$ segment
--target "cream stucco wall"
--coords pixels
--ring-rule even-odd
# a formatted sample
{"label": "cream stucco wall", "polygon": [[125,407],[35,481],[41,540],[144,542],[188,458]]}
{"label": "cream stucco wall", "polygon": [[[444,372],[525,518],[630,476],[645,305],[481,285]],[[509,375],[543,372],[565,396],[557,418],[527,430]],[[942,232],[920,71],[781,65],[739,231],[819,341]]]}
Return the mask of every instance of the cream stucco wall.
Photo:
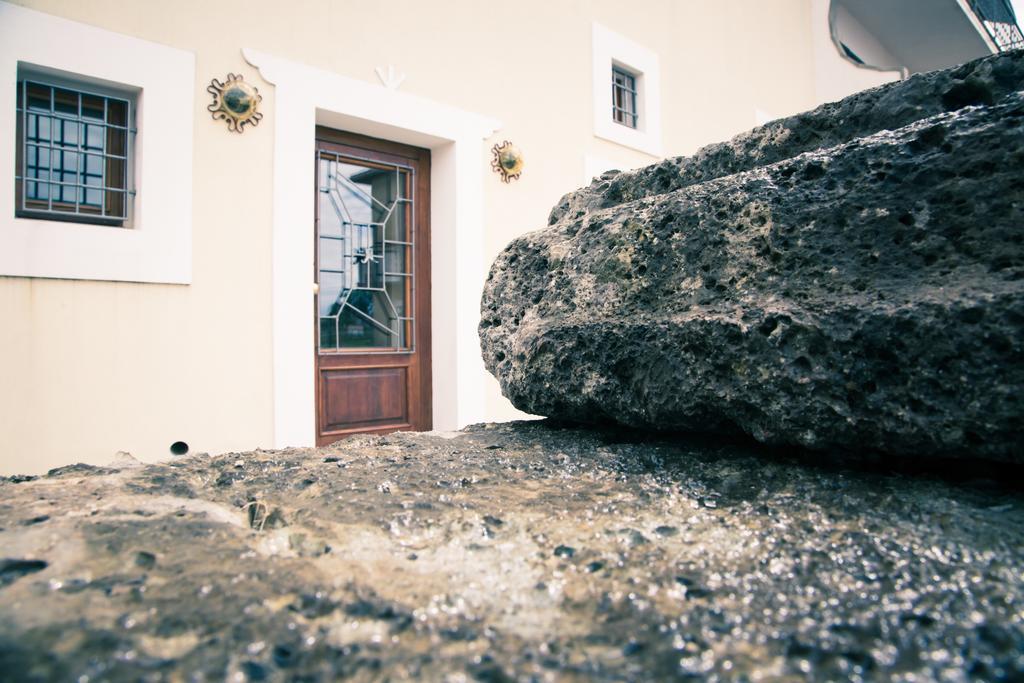
{"label": "cream stucco wall", "polygon": [[[112,0],[34,0],[16,4],[193,52],[196,58],[193,152],[193,256],[191,285],[165,285],[0,277],[0,447],[0,473],[35,472],[76,461],[103,463],[121,449],[147,461],[165,456],[172,441],[186,440],[194,451],[220,452],[273,444],[273,397],[270,296],[274,91],[242,57],[241,48],[249,47],[375,84],[375,67],[391,65],[405,76],[401,90],[500,120],[503,128],[480,146],[480,173],[484,175],[484,254],[487,263],[513,237],[544,225],[548,211],[561,195],[579,186],[588,154],[626,168],[652,163],[656,158],[594,137],[591,104],[591,26],[596,20],[658,54],[662,78],[664,153],[684,154],[753,126],[765,112],[781,117],[816,104],[815,44],[810,28],[815,0],[717,0],[713,2],[582,0],[500,2],[394,0],[384,3],[301,0],[279,2]],[[230,134],[206,113],[206,83],[229,72],[241,73],[260,87],[266,120],[243,135]],[[508,138],[523,150],[527,164],[521,180],[505,186],[489,169],[488,146]],[[490,420],[517,415],[488,377],[485,413]]]}

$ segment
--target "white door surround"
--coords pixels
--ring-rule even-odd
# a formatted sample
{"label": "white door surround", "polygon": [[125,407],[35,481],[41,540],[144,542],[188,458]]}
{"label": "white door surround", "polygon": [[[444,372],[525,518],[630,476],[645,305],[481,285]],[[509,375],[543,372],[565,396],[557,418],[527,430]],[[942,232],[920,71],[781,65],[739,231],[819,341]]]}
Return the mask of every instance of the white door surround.
{"label": "white door surround", "polygon": [[483,232],[483,141],[501,127],[498,121],[427,99],[245,48],[242,55],[275,89],[275,109],[269,113],[274,131],[272,274],[274,447],[311,446],[315,443],[314,333],[312,296],[314,239],[314,209],[311,194],[316,125],[323,126],[431,149],[431,222],[433,413],[434,429],[449,430],[483,419],[485,373],[478,342],[479,300],[486,274]]}

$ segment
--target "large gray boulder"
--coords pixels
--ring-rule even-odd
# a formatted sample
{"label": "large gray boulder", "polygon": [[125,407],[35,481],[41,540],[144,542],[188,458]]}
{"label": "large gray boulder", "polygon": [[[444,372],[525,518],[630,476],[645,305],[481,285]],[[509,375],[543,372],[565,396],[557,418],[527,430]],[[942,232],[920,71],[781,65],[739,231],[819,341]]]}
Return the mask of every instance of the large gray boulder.
{"label": "large gray boulder", "polygon": [[[637,173],[605,178],[560,203],[551,226],[516,240],[496,259],[485,289],[480,330],[485,363],[514,405],[527,412],[582,422],[615,422],[635,427],[746,433],[765,443],[874,449],[901,454],[970,455],[1023,461],[1021,430],[1024,425],[1024,99],[1021,55],[1008,55],[861,94],[806,115],[764,127],[729,143]],[[901,125],[896,130],[879,130],[889,119]],[[916,94],[910,108],[897,93]],[[812,148],[815,136],[830,146]]]}

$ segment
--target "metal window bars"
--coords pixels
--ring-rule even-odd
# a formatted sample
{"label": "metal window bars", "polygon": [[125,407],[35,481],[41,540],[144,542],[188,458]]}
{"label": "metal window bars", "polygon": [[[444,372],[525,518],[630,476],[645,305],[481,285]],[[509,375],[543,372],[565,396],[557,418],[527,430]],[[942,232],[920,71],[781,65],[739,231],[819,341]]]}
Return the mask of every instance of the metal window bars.
{"label": "metal window bars", "polygon": [[636,79],[634,75],[618,67],[612,67],[612,113],[614,121],[632,128],[637,128],[638,120]]}
{"label": "metal window bars", "polygon": [[[318,188],[320,212],[317,229],[319,349],[330,351],[368,353],[412,353],[415,349],[415,211],[414,168],[325,152],[318,152]],[[394,183],[394,197],[383,200],[362,189],[354,176],[346,175],[342,166],[358,167],[362,174],[390,175]],[[346,331],[344,319],[371,329],[371,338],[387,342],[365,344]],[[335,218],[337,234],[328,227]],[[362,203],[359,207],[351,205],[353,201]],[[381,254],[374,251],[378,244]]]}
{"label": "metal window bars", "polygon": [[27,79],[19,81],[17,102],[19,157],[15,175],[19,215],[101,223],[109,225],[124,225],[129,218],[134,192],[130,186],[134,137],[132,102],[128,99]]}
{"label": "metal window bars", "polygon": [[1004,52],[1010,50],[1024,48],[1024,35],[1019,27],[1015,13],[1009,0],[968,0],[971,9],[981,22],[987,33],[999,49]]}

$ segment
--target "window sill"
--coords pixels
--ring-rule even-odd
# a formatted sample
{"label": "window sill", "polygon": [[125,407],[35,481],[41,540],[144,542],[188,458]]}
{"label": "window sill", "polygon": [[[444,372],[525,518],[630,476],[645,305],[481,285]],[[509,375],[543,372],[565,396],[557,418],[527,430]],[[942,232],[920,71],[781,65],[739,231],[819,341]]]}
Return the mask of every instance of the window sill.
{"label": "window sill", "polygon": [[663,156],[662,146],[660,138],[640,130],[629,127],[611,120],[604,122],[595,121],[595,127],[594,136],[659,158]]}

